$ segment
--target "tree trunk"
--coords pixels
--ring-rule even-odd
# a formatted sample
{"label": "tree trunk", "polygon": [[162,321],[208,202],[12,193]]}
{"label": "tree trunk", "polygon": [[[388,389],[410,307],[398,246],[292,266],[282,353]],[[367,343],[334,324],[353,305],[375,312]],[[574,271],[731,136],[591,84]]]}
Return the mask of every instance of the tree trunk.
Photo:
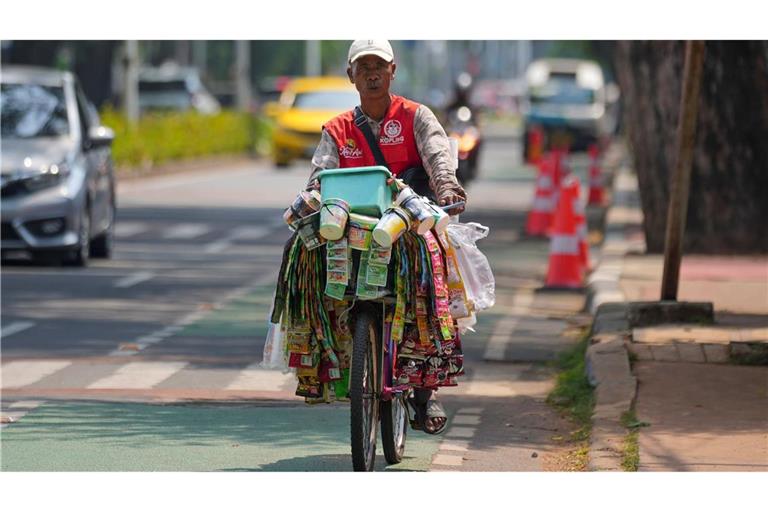
{"label": "tree trunk", "polygon": [[[768,41],[707,41],[701,89],[684,247],[685,252],[714,253],[737,253],[768,252]],[[622,91],[626,129],[638,178],[645,221],[644,229],[649,252],[663,252],[671,176],[674,164],[676,137],[682,82],[684,43],[679,41],[622,41],[617,44],[616,63],[617,77]]]}

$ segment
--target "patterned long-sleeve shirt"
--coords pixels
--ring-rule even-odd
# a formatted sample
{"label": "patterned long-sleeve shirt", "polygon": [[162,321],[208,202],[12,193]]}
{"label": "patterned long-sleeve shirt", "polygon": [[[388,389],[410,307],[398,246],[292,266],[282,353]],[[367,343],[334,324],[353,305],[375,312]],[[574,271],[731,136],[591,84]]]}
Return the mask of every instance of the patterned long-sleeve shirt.
{"label": "patterned long-sleeve shirt", "polygon": [[[422,161],[423,166],[429,177],[430,186],[438,195],[445,190],[452,190],[457,191],[463,196],[463,190],[456,179],[454,161],[451,152],[449,140],[443,128],[432,111],[424,105],[419,105],[414,118],[414,131],[416,146]],[[312,182],[321,170],[339,168],[339,158],[338,149],[333,139],[327,131],[323,130],[320,142],[314,153],[311,162],[312,171],[307,184]],[[373,134],[377,139],[381,127],[381,123],[365,115]]]}

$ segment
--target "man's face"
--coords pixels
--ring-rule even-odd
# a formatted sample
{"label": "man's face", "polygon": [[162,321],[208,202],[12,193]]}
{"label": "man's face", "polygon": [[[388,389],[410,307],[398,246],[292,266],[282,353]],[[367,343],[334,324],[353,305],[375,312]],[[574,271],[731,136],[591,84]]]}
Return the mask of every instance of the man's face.
{"label": "man's face", "polygon": [[396,68],[395,62],[389,63],[380,57],[373,55],[367,55],[357,59],[347,70],[350,81],[355,85],[362,99],[377,99],[388,96],[391,81],[394,77]]}

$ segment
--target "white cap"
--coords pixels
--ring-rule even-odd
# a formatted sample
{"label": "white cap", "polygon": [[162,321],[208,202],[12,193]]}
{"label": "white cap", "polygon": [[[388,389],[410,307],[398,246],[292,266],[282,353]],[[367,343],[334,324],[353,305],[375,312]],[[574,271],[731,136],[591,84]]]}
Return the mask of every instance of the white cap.
{"label": "white cap", "polygon": [[348,61],[350,64],[359,58],[366,55],[375,55],[383,59],[388,62],[392,62],[394,59],[394,53],[388,40],[355,40],[350,47],[348,55]]}

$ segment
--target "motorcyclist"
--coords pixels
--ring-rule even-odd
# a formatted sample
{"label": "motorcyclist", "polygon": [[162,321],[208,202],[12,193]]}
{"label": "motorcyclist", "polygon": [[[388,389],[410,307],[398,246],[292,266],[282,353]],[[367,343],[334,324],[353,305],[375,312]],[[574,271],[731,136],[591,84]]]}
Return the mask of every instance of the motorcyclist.
{"label": "motorcyclist", "polygon": [[457,77],[454,83],[454,88],[452,101],[446,106],[446,112],[450,119],[450,114],[465,106],[475,113],[470,100],[473,84],[473,78],[468,72],[462,72]]}
{"label": "motorcyclist", "polygon": [[[422,176],[440,205],[448,205],[466,201],[466,193],[457,180],[449,143],[446,133],[433,113],[425,106],[390,93],[390,84],[395,78],[396,66],[391,45],[387,40],[355,40],[349,48],[347,74],[360,96],[360,106],[365,119],[377,141],[389,169],[396,176]],[[324,124],[320,142],[312,158],[312,172],[308,181],[308,188],[319,188],[316,174],[325,169],[376,165],[374,154],[361,130],[355,124],[355,114],[353,109],[336,117]],[[425,433],[434,434],[442,432],[447,424],[447,415],[431,390],[416,388],[413,406],[421,408],[420,415],[426,419],[420,427]],[[465,209],[461,204],[448,212],[457,215]]]}

